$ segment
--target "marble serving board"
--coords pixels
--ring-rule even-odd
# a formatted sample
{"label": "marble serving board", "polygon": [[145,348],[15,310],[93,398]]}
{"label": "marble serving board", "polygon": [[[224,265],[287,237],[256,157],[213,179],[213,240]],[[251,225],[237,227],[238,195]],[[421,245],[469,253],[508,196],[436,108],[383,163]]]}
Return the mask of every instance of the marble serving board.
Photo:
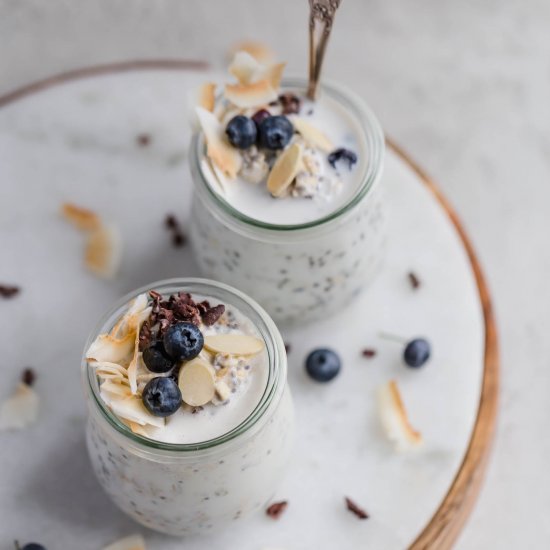
{"label": "marble serving board", "polygon": [[[348,548],[402,549],[409,545],[427,524],[447,492],[465,454],[477,415],[484,364],[484,321],[476,284],[465,249],[445,211],[412,169],[393,151],[388,149],[384,178],[390,223],[388,259],[376,283],[351,307],[318,324],[282,331],[290,346],[289,377],[297,409],[297,444],[291,468],[275,499],[289,501],[289,508],[277,522],[261,514],[249,523],[208,538],[176,540],[142,529],[115,508],[96,483],[86,453],[84,441],[85,410],[79,378],[80,355],[89,330],[113,301],[132,289],[162,278],[198,274],[188,247],[174,249],[163,224],[167,213],[175,213],[185,227],[192,190],[185,153],[189,137],[186,92],[206,79],[205,74],[169,69],[123,72],[63,82],[5,105],[0,110],[0,282],[21,285],[20,296],[0,302],[1,400],[10,394],[24,366],[32,366],[38,374],[36,388],[42,400],[39,422],[25,431],[0,434],[0,548],[9,548],[13,539],[41,541],[50,550],[96,550],[123,535],[142,531],[150,550],[200,549],[289,550]],[[66,200],[93,209],[118,226],[125,241],[120,275],[112,281],[102,281],[83,270],[83,238],[59,217],[59,207]],[[396,454],[380,429],[375,397],[377,388],[391,378],[398,380],[412,424],[424,434],[424,448],[411,453]],[[318,385],[306,377],[303,366],[305,354],[319,345],[332,345],[343,357],[343,373],[329,385]],[[379,338],[381,330],[408,337],[424,335],[433,343],[433,357],[424,369],[414,370],[402,366],[400,345]],[[360,521],[343,506],[345,494],[367,509],[371,519]],[[414,291],[406,275],[413,270],[423,284]],[[376,357],[367,360],[360,355],[364,347],[377,349]],[[140,144],[139,135],[148,135],[148,145]]]}

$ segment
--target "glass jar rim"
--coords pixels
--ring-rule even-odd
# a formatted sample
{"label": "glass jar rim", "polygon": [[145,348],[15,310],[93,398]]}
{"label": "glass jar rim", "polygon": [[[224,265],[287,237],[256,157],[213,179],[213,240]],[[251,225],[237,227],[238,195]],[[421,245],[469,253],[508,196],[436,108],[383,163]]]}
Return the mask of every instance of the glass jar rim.
{"label": "glass jar rim", "polygon": [[[104,314],[87,339],[81,362],[81,368],[85,394],[90,397],[103,418],[108,424],[134,444],[146,449],[184,453],[213,449],[233,440],[250,431],[264,415],[272,404],[276,405],[282,396],[286,383],[287,364],[284,343],[279,331],[271,318],[259,304],[245,294],[231,286],[208,279],[198,278],[175,278],[158,281],[141,287],[127,294],[120,299]],[[216,293],[232,297],[232,305],[249,318],[252,314],[255,318],[251,319],[264,341],[268,358],[269,373],[264,391],[258,403],[253,410],[243,421],[226,433],[205,441],[193,443],[168,443],[150,439],[134,433],[109,408],[99,394],[99,384],[94,370],[90,368],[86,359],[86,353],[94,339],[100,334],[111,329],[127,307],[130,301],[139,295],[154,289],[164,295],[179,291],[183,291],[217,299]]]}
{"label": "glass jar rim", "polygon": [[[384,136],[381,126],[374,113],[360,97],[341,85],[331,81],[325,81],[319,86],[320,94],[326,93],[341,104],[356,117],[362,130],[369,156],[361,177],[362,182],[357,191],[347,202],[325,216],[304,223],[294,224],[277,224],[262,221],[244,214],[235,208],[218,193],[213,190],[204,176],[200,160],[203,156],[205,147],[202,131],[195,132],[192,137],[190,149],[190,160],[192,172],[199,176],[199,185],[220,209],[225,214],[245,227],[263,230],[270,232],[295,232],[317,228],[339,219],[355,207],[375,185],[382,171],[385,146]],[[281,88],[307,89],[307,81],[302,78],[288,78],[283,80]]]}

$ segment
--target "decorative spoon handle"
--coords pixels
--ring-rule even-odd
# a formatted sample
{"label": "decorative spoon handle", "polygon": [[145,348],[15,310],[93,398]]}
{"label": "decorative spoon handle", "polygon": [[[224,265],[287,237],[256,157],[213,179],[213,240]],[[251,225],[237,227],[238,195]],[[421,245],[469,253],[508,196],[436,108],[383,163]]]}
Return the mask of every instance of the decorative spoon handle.
{"label": "decorative spoon handle", "polygon": [[308,98],[315,99],[325,52],[332,27],[336,11],[342,0],[309,0],[310,6],[309,33],[309,83],[307,93]]}

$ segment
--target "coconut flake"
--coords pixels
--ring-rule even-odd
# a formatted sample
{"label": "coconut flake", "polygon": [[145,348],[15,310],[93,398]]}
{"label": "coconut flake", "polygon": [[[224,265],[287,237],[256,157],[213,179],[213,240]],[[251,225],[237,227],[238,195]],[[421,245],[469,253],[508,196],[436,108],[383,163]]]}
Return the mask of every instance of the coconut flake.
{"label": "coconut flake", "polygon": [[143,404],[140,398],[135,396],[127,398],[123,398],[118,396],[108,396],[105,394],[101,394],[107,404],[112,410],[115,415],[123,419],[134,422],[142,426],[151,425],[159,428],[164,427],[165,423],[164,418],[154,416],[149,413]]}
{"label": "coconut flake", "polygon": [[100,334],[90,346],[86,354],[87,360],[98,363],[105,362],[119,364],[128,359],[134,350],[135,340],[135,334],[129,332],[124,338],[120,339],[114,338],[108,334]]}
{"label": "coconut flake", "polygon": [[136,534],[136,535],[127,536],[103,548],[103,550],[146,550],[145,539],[140,535]]}
{"label": "coconut flake", "polygon": [[37,420],[39,403],[39,399],[38,395],[31,387],[23,383],[19,383],[13,395],[6,400],[2,405],[0,409],[0,431],[9,430],[19,430],[31,425]]}
{"label": "coconut flake", "polygon": [[256,59],[259,63],[266,64],[273,62],[275,55],[272,49],[263,43],[255,41],[243,41],[234,45],[231,51],[234,55],[235,52],[243,51],[249,54]]}
{"label": "coconut flake", "polygon": [[397,384],[395,380],[392,380],[379,389],[379,411],[382,424],[387,436],[394,444],[397,450],[404,451],[421,445],[423,441],[422,435],[411,426]]}
{"label": "coconut flake", "polygon": [[120,264],[121,254],[121,240],[118,231],[112,226],[107,226],[103,225],[91,232],[89,234],[85,250],[85,265],[90,271],[100,277],[108,279],[113,278],[118,270]]}
{"label": "coconut flake", "polygon": [[153,308],[149,307],[139,313],[135,321],[137,324],[135,328],[134,351],[132,359],[128,367],[127,372],[131,390],[133,394],[137,393],[137,374],[138,362],[141,356],[141,352],[139,350],[139,334],[142,325],[149,317]]}
{"label": "coconut flake", "polygon": [[259,71],[255,79],[260,80],[264,79],[268,80],[271,86],[275,91],[279,89],[283,73],[287,63],[281,62],[283,63],[279,63],[267,66]]}
{"label": "coconut flake", "polygon": [[236,85],[227,84],[225,87],[224,95],[227,100],[238,107],[246,109],[247,108],[259,107],[267,104],[277,99],[277,93],[267,78],[255,82],[247,84],[234,84]]}
{"label": "coconut flake", "polygon": [[264,67],[249,53],[245,51],[237,51],[228,69],[229,73],[237,78],[239,83],[245,85],[251,83]]}
{"label": "coconut flake", "polygon": [[74,226],[81,231],[91,231],[99,228],[101,224],[101,220],[97,214],[90,210],[71,203],[63,203],[61,209],[62,216]]}

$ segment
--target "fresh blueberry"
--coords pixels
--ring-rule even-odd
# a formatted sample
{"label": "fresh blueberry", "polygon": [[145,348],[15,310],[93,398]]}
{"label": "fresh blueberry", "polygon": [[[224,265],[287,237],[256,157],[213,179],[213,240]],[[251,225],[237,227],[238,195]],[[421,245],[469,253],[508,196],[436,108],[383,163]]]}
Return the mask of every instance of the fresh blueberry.
{"label": "fresh blueberry", "polygon": [[257,130],[256,125],[253,120],[243,115],[237,115],[230,120],[226,128],[226,133],[231,144],[235,147],[241,149],[246,149],[253,145],[256,141],[257,135]]}
{"label": "fresh blueberry", "polygon": [[309,354],[306,360],[306,370],[310,377],[319,382],[328,382],[337,376],[341,368],[341,362],[339,356],[333,351],[329,349],[316,349]]}
{"label": "fresh blueberry", "polygon": [[182,402],[181,392],[176,382],[170,377],[156,377],[149,381],[143,390],[142,397],[143,404],[152,415],[160,417],[166,417],[176,413]]}
{"label": "fresh blueberry", "polygon": [[46,550],[46,548],[44,546],[37,543],[28,543],[21,548],[21,550]]}
{"label": "fresh blueberry", "polygon": [[270,112],[265,109],[261,109],[255,113],[252,117],[252,119],[255,123],[258,128],[262,121],[271,116]]}
{"label": "fresh blueberry", "polygon": [[164,348],[170,357],[177,361],[192,359],[197,356],[203,348],[204,340],[202,333],[196,325],[186,322],[180,322],[168,328],[163,337]]}
{"label": "fresh blueberry", "polygon": [[335,170],[337,161],[344,161],[348,163],[348,168],[351,169],[353,165],[357,162],[357,155],[352,151],[348,149],[343,148],[339,148],[332,152],[328,156],[328,162]]}
{"label": "fresh blueberry", "polygon": [[171,370],[174,366],[175,362],[166,352],[162,343],[163,342],[158,342],[143,350],[143,360],[149,371],[156,373],[165,373]]}
{"label": "fresh blueberry", "polygon": [[412,340],[406,345],[403,356],[405,363],[409,366],[415,368],[420,367],[426,363],[430,357],[431,351],[431,347],[428,341],[422,338],[417,338]]}
{"label": "fresh blueberry", "polygon": [[259,142],[262,147],[272,150],[277,150],[282,149],[289,143],[294,131],[293,125],[287,117],[280,115],[267,117],[259,124]]}

